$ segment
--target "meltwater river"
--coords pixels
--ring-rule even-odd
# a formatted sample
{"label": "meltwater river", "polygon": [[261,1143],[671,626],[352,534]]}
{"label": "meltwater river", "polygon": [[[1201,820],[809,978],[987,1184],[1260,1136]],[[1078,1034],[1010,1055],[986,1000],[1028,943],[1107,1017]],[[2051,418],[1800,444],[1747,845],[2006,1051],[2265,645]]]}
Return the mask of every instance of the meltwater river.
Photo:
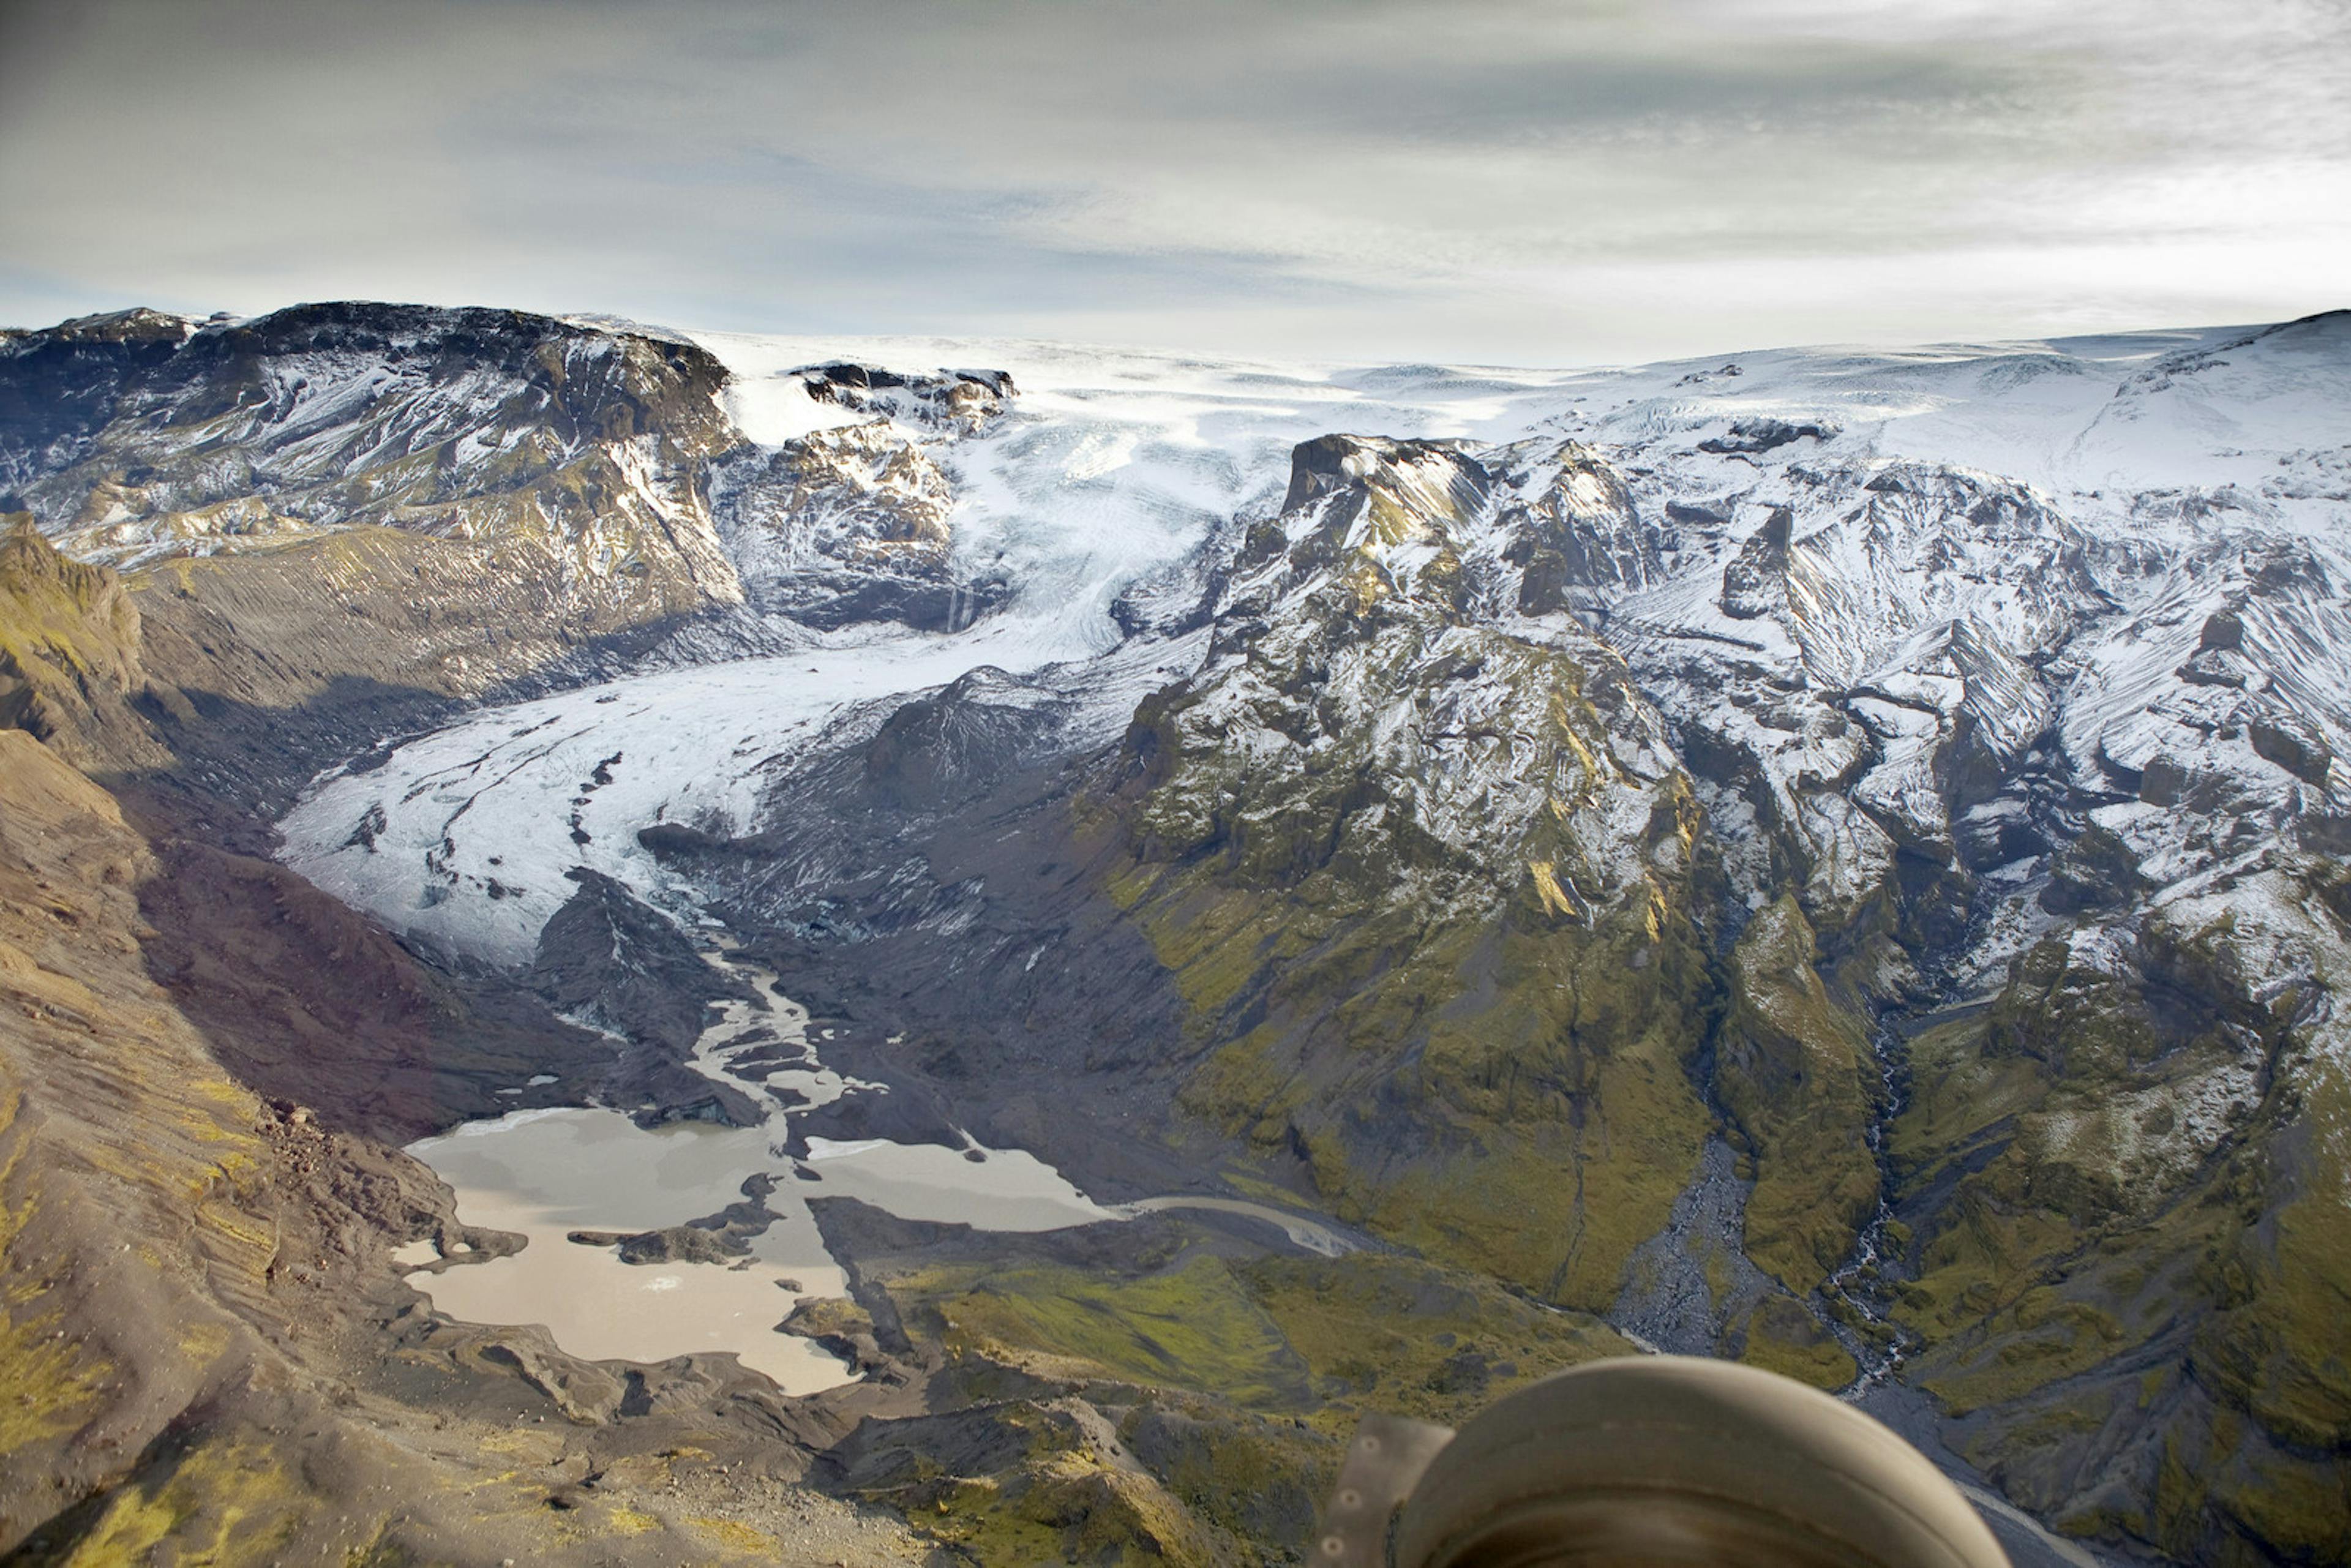
{"label": "meltwater river", "polygon": [[[850,1082],[822,1065],[806,1009],[779,993],[775,975],[722,951],[710,960],[752,983],[758,1001],[729,1001],[696,1044],[692,1064],[705,1074],[757,1094],[758,1088],[726,1076],[728,1063],[748,1050],[799,1051],[799,1061],[767,1081],[799,1096],[791,1111],[777,1103],[762,1124],[740,1129],[684,1121],[645,1130],[619,1112],[601,1108],[535,1109],[465,1125],[408,1149],[454,1187],[463,1224],[523,1234],[528,1244],[517,1254],[411,1273],[409,1280],[451,1318],[486,1324],[544,1324],[565,1351],[588,1358],[653,1363],[696,1352],[729,1352],[791,1394],[811,1393],[852,1380],[853,1371],[808,1340],[776,1331],[799,1297],[843,1293],[843,1272],[826,1249],[806,1201],[810,1196],[852,1196],[906,1219],[964,1223],[995,1231],[1039,1231],[1127,1218],[1135,1210],[1099,1207],[1050,1167],[1023,1151],[810,1139],[806,1165],[820,1180],[799,1180],[784,1148],[788,1116],[849,1093],[888,1091]],[[633,1233],[681,1225],[743,1200],[745,1180],[763,1174],[777,1179],[765,1205],[776,1218],[745,1257],[726,1262],[625,1263],[617,1249],[568,1240],[575,1229]],[[424,1241],[398,1255],[411,1268],[431,1261],[434,1248]]]}

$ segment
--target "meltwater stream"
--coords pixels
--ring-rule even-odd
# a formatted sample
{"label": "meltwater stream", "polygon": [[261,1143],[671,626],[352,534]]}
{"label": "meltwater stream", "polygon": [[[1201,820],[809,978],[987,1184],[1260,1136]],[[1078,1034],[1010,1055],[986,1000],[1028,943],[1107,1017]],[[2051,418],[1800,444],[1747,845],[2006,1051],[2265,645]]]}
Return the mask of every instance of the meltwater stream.
{"label": "meltwater stream", "polygon": [[[778,1104],[761,1125],[741,1129],[685,1121],[645,1130],[617,1111],[594,1107],[527,1111],[465,1125],[408,1149],[454,1187],[462,1223],[525,1235],[519,1253],[414,1271],[408,1279],[451,1318],[483,1324],[543,1324],[565,1351],[582,1357],[652,1364],[691,1353],[727,1352],[795,1395],[851,1382],[855,1374],[809,1340],[776,1331],[799,1297],[841,1294],[844,1274],[826,1248],[805,1200],[813,1196],[852,1196],[905,1219],[966,1223],[992,1231],[1040,1231],[1124,1218],[1130,1211],[1096,1206],[1052,1168],[1022,1151],[810,1139],[805,1167],[821,1179],[799,1179],[784,1146],[789,1112]],[[779,994],[775,975],[722,951],[710,960],[752,983],[759,1000],[727,1002],[696,1045],[692,1065],[711,1077],[755,1092],[758,1087],[726,1077],[727,1064],[747,1051],[798,1053],[796,1061],[767,1079],[804,1111],[850,1092],[888,1092],[846,1080],[821,1065],[805,1009]],[[745,1200],[747,1177],[776,1178],[764,1204],[774,1218],[746,1256],[725,1262],[626,1263],[616,1248],[569,1241],[570,1231],[640,1232],[687,1224]],[[399,1259],[411,1266],[428,1260],[411,1250]]]}

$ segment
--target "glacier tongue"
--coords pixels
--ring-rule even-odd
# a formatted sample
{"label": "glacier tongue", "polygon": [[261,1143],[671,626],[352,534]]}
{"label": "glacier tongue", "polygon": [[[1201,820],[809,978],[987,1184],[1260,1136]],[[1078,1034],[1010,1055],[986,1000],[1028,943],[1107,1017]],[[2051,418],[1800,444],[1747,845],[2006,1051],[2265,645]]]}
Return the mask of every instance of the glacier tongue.
{"label": "glacier tongue", "polygon": [[324,776],[281,824],[285,860],[321,886],[402,929],[455,951],[508,965],[528,962],[544,923],[572,892],[562,873],[581,864],[615,877],[673,908],[679,896],[635,834],[659,822],[747,831],[766,780],[814,742],[833,717],[858,702],[937,686],[983,664],[1030,672],[1066,650],[1054,626],[1003,620],[958,637],[906,633],[866,641],[810,637],[805,652],[647,674],[480,713],[394,750],[381,768]]}

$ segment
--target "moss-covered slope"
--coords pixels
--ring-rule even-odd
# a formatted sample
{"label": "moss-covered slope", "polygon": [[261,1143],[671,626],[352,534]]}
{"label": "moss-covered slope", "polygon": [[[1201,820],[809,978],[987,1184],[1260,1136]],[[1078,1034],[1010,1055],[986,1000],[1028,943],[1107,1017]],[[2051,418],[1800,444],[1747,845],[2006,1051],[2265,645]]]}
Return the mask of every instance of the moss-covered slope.
{"label": "moss-covered slope", "polygon": [[1893,1138],[1898,1201],[1914,1236],[1898,1314],[1925,1342],[1913,1375],[1964,1417],[1965,1448],[2023,1500],[2084,1533],[2118,1532],[2198,1562],[2339,1561],[2351,1554],[2351,1272],[2350,1051],[2331,997],[2351,972],[2351,935],[2338,912],[2339,871],[2306,863],[2192,881],[2158,897],[2123,936],[2097,928],[2044,940],[2022,956],[1991,1009],[1933,1030],[1911,1050],[1916,1091]]}
{"label": "moss-covered slope", "polygon": [[1631,1248],[1659,1228],[1709,1120],[1687,1068],[1706,1030],[1711,995],[1697,922],[1703,862],[1696,809],[1656,716],[1630,687],[1619,660],[1565,619],[1519,617],[1513,544],[1544,526],[1526,514],[1498,519],[1484,468],[1443,445],[1329,439],[1300,448],[1288,511],[1252,532],[1214,604],[1216,650],[1202,674],[1144,703],[1126,743],[1134,774],[1119,809],[1132,849],[1109,891],[1149,938],[1183,994],[1198,1062],[1183,1094],[1189,1112],[1246,1141],[1265,1170],[1384,1233],[1562,1301],[1598,1306],[1615,1297]]}

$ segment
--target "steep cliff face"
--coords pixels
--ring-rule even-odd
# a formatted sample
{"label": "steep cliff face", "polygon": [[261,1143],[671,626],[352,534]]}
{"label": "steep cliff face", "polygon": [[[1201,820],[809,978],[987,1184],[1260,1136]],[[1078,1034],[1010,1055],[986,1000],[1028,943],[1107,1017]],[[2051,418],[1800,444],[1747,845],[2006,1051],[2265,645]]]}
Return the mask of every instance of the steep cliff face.
{"label": "steep cliff face", "polygon": [[[716,400],[725,371],[707,353],[681,340],[579,327],[521,313],[367,305],[302,306],[245,322],[190,327],[176,350],[123,375],[103,420],[61,434],[37,420],[0,428],[25,503],[76,555],[122,561],[260,547],[366,522],[451,539],[535,544],[583,600],[618,606],[638,598],[673,612],[734,591],[695,487],[695,465],[732,443]],[[12,361],[56,356],[62,346],[49,334],[29,334],[10,346]]]}
{"label": "steep cliff face", "polygon": [[1950,1019],[1921,1035],[1907,1054],[1913,1092],[1891,1140],[1898,1207],[1913,1225],[1895,1312],[1921,1339],[1912,1375],[1963,1416],[1961,1448],[2021,1499],[2084,1533],[2122,1532],[2195,1561],[2333,1560],[2345,1552],[2346,1297],[2345,1059],[2332,983],[2347,952],[2336,863],[2293,860],[2176,883],[2110,922],[2072,924],[2023,954],[1989,1011]]}
{"label": "steep cliff face", "polygon": [[773,448],[742,448],[714,473],[710,494],[719,528],[755,608],[825,630],[869,621],[897,621],[924,630],[959,631],[1004,599],[1008,587],[999,575],[971,580],[955,561],[950,517],[956,500],[954,484],[939,464],[940,449],[959,435],[983,427],[1001,407],[991,394],[983,405],[967,398],[944,434],[919,423],[912,430],[885,417],[813,432]]}
{"label": "steep cliff face", "polygon": [[[289,789],[328,756],[506,683],[536,677],[586,645],[650,632],[740,601],[740,588],[702,500],[703,466],[737,440],[716,401],[726,372],[685,341],[580,327],[512,312],[339,304],[298,308],[245,322],[196,324],[142,311],[78,322],[0,342],[0,466],[38,528],[85,571],[118,568],[130,616],[116,630],[143,646],[143,671],[110,665],[99,682],[135,703],[148,732],[112,723],[117,750],[85,758],[115,769],[152,769],[164,755],[235,778],[246,792]],[[30,546],[16,546],[14,580],[26,580]],[[45,704],[82,704],[48,682]],[[52,649],[52,668],[78,669]]]}
{"label": "steep cliff face", "polygon": [[[487,692],[582,680],[601,662],[634,656],[685,627],[728,650],[875,621],[958,628],[1003,599],[1004,584],[954,562],[949,486],[934,452],[999,417],[1013,388],[996,371],[909,379],[844,364],[810,375],[809,391],[869,417],[768,448],[746,441],[726,413],[726,370],[710,352],[679,337],[504,311],[336,303],[205,324],[136,310],[0,339],[0,483],[78,571],[118,570],[130,615],[117,640],[144,643],[149,670],[86,663],[43,643],[48,675],[11,685],[69,727],[78,706],[134,697],[149,728],[112,724],[120,753],[86,758],[110,768],[152,768],[166,757],[236,779],[235,791],[283,795],[320,765]],[[26,637],[37,627],[25,549],[10,548]],[[47,567],[48,594],[88,592]]]}
{"label": "steep cliff face", "polygon": [[[110,798],[22,731],[0,731],[0,1231],[9,1264],[0,1336],[9,1393],[0,1414],[0,1551],[26,1547],[34,1562],[79,1544],[89,1561],[129,1558],[173,1535],[234,1556],[309,1555],[392,1542],[472,1553],[427,1518],[463,1483],[334,1408],[334,1377],[313,1364],[356,1315],[387,1235],[436,1220],[440,1197],[413,1166],[274,1110],[220,1069],[199,1033],[142,971],[137,888],[157,867]],[[396,1527],[382,1487],[414,1488],[416,1521]],[[520,1497],[509,1495],[482,1522],[509,1541]],[[303,1448],[338,1452],[335,1465],[309,1464]],[[290,1428],[312,1433],[301,1447],[284,1440]]]}
{"label": "steep cliff face", "polygon": [[1212,650],[1200,674],[1145,702],[1126,743],[1138,774],[1128,825],[1134,857],[1110,888],[1174,973],[1206,1058],[1183,1097],[1192,1111],[1247,1137],[1270,1163],[1302,1159],[1316,1194],[1341,1212],[1561,1301],[1601,1306],[1614,1299],[1631,1247],[1658,1228],[1687,1173],[1707,1117],[1686,1072],[1708,1000],[1692,889],[1700,873],[1696,805],[1656,715],[1628,684],[1620,660],[1566,619],[1522,619],[1523,559],[1559,551],[1575,536],[1557,513],[1496,510],[1493,480],[1479,462],[1447,445],[1332,437],[1300,448],[1285,511],[1250,531],[1212,606]]}
{"label": "steep cliff face", "polygon": [[147,742],[127,706],[148,685],[142,664],[142,630],[140,613],[117,572],[64,557],[36,530],[28,513],[0,519],[6,531],[0,538],[0,728],[23,728],[85,768],[116,761],[150,764],[162,760],[162,750]]}

